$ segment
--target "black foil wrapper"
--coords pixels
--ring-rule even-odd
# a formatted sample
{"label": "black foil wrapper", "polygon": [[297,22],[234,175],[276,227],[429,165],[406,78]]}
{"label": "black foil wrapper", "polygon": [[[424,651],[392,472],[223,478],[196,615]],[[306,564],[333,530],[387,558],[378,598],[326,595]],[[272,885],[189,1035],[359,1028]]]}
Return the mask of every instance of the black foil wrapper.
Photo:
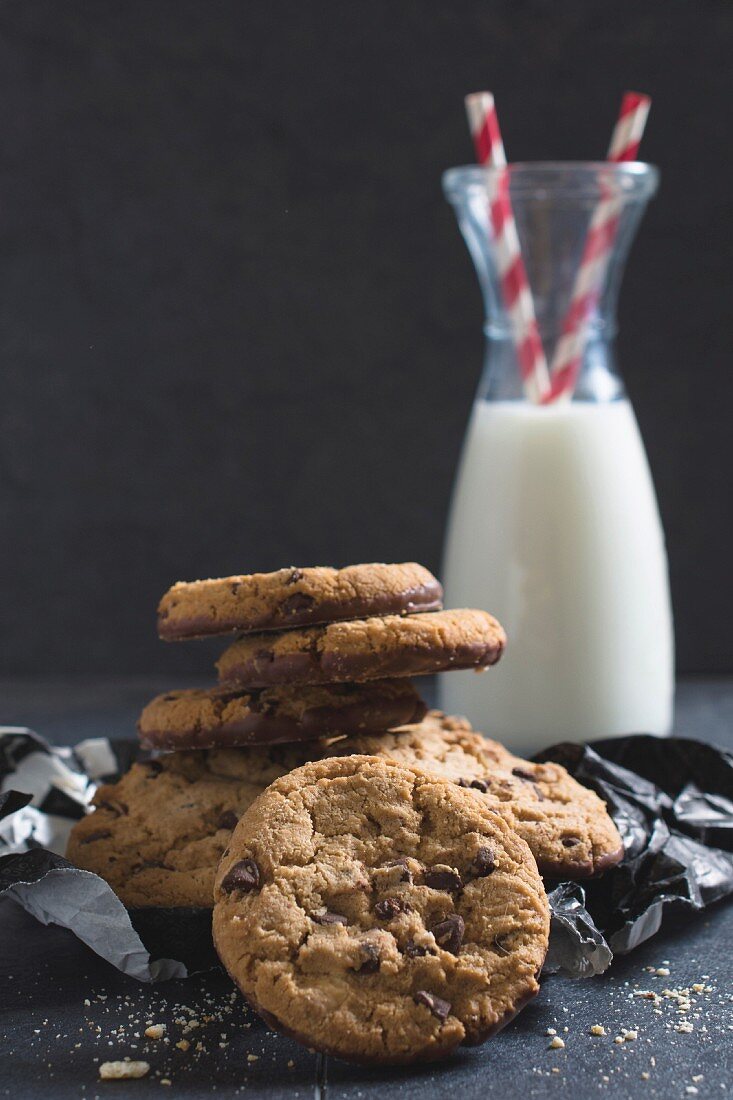
{"label": "black foil wrapper", "polygon": [[733,755],[725,750],[689,739],[637,735],[580,745],[564,742],[537,755],[536,760],[560,762],[580,782],[592,788],[605,800],[626,848],[623,862],[600,878],[581,885],[564,883],[549,892],[558,943],[552,944],[547,968],[578,976],[583,965],[594,970],[598,949],[595,933],[600,933],[612,955],[628,953],[668,923],[701,910],[733,892]]}
{"label": "black foil wrapper", "polygon": [[[561,762],[578,781],[594,789],[605,800],[621,834],[626,852],[623,862],[596,881],[546,883],[552,914],[550,946],[544,972],[582,978],[605,972],[616,953],[627,953],[657,932],[663,924],[700,911],[733,892],[733,754],[694,740],[636,735],[583,745],[564,743],[542,752],[536,760]],[[211,937],[211,910],[187,908],[125,909],[103,879],[72,866],[62,857],[69,829],[86,811],[96,785],[125,771],[140,754],[135,740],[92,739],[71,749],[55,749],[30,730],[0,728],[0,897],[11,897],[40,920],[65,926],[120,970],[142,981],[163,980],[217,965]]]}

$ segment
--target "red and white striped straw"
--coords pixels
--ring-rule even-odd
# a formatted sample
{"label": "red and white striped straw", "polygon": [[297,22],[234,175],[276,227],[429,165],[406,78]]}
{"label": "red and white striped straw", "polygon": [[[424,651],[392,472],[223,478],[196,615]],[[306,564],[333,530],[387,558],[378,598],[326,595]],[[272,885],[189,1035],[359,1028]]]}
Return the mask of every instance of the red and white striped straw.
{"label": "red and white striped straw", "polygon": [[[523,261],[509,194],[508,175],[498,172],[490,190],[489,214],[493,230],[501,291],[505,307],[510,317],[514,342],[525,393],[532,402],[540,402],[546,399],[550,389],[550,382],[546,359],[537,325],[531,291]],[[506,157],[493,96],[490,92],[478,92],[464,97],[469,124],[479,164],[498,169],[506,168]]]}
{"label": "red and white striped straw", "polygon": [[651,105],[650,97],[641,93],[627,92],[623,97],[619,116],[612,137],[606,160],[613,162],[628,162],[636,159]]}
{"label": "red and white striped straw", "polygon": [[[552,362],[551,373],[551,389],[545,400],[549,402],[572,397],[581,368],[588,339],[588,323],[599,300],[605,274],[619,224],[621,204],[616,197],[601,198],[593,213],[585,241],[583,253]],[[636,158],[651,104],[650,97],[630,91],[624,95],[618,119],[614,129],[607,156],[607,161],[616,163],[632,161]]]}

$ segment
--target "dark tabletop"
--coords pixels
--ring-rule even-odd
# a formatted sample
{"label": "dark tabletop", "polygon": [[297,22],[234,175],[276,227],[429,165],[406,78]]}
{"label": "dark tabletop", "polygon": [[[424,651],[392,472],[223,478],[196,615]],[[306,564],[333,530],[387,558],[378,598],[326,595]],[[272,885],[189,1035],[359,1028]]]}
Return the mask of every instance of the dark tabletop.
{"label": "dark tabletop", "polygon": [[[318,1056],[271,1032],[248,1010],[221,970],[147,987],[122,976],[64,930],[41,926],[13,903],[0,903],[0,1094],[12,1097],[141,1097],[170,1089],[170,1095],[365,1100],[384,1096],[441,1097],[452,1092],[464,1098],[591,1097],[725,1097],[733,1087],[733,909],[728,903],[657,937],[626,958],[616,958],[608,975],[580,982],[553,977],[544,981],[541,993],[502,1034],[481,1048],[460,1051],[444,1064],[400,1070],[367,1070]],[[172,685],[141,679],[120,681],[19,681],[0,683],[1,717],[4,724],[26,725],[62,744],[97,735],[129,737],[136,713],[152,693]],[[676,726],[678,733],[733,747],[733,680],[686,681],[679,689]],[[150,1076],[130,1082],[99,1082],[98,1064],[127,1057],[150,1062]],[[166,1024],[161,1038],[144,1037],[150,1024]],[[564,1042],[564,1048],[550,1050],[551,1028]],[[606,1035],[591,1035],[593,1025],[602,1025]]]}

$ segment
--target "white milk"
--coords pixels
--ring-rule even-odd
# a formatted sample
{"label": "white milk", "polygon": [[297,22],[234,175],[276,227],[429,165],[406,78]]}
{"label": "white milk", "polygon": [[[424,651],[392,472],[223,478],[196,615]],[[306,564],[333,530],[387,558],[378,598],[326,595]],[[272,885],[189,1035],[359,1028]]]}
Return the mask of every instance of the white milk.
{"label": "white milk", "polygon": [[444,564],[446,607],[482,607],[497,615],[508,633],[508,648],[498,666],[486,673],[450,673],[440,677],[441,706],[449,712],[467,715],[475,727],[524,753],[562,739],[577,740],[636,732],[669,733],[672,719],[673,667],[672,623],[664,540],[648,464],[633,410],[627,400],[603,404],[576,402],[541,409],[522,402],[478,402],[474,406],[454,494]]}

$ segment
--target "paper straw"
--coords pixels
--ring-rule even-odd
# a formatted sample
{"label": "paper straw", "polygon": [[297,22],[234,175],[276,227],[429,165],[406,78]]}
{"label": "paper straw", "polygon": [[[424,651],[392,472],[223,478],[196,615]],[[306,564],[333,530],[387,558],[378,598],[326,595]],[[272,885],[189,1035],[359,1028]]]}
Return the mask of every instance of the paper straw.
{"label": "paper straw", "polygon": [[606,160],[613,162],[628,162],[636,159],[651,105],[651,97],[635,92],[627,92],[623,98],[618,120],[614,129]]}
{"label": "paper straw", "polygon": [[508,174],[500,170],[506,168],[506,157],[493,96],[490,92],[478,92],[465,97],[467,115],[478,163],[498,170],[491,179],[489,213],[493,232],[500,286],[503,301],[511,322],[512,334],[525,393],[529,400],[537,402],[544,400],[549,392],[550,384],[546,358],[537,326],[530,286],[522,258],[520,245],[510,199]]}
{"label": "paper straw", "polygon": [[[575,388],[583,361],[589,334],[589,321],[598,302],[618,227],[622,204],[616,197],[601,198],[594,211],[585,241],[583,253],[551,366],[551,390],[544,400],[551,401],[571,398]],[[607,155],[607,161],[615,163],[628,162],[636,158],[651,104],[650,97],[629,91],[624,96]]]}

